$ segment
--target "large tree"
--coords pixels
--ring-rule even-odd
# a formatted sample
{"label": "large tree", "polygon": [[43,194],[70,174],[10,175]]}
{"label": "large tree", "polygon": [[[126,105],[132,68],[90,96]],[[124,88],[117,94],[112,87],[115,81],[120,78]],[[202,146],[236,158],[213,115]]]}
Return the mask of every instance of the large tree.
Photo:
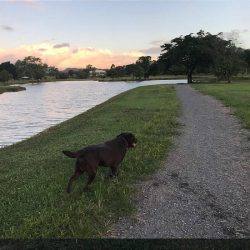
{"label": "large tree", "polygon": [[167,66],[169,68],[174,65],[182,65],[185,67],[188,83],[192,83],[192,77],[193,73],[198,65],[207,67],[212,64],[213,60],[213,55],[212,53],[214,45],[213,40],[217,37],[209,33],[205,33],[201,29],[196,35],[190,34],[185,36],[181,36],[173,39],[170,43],[166,43],[161,46],[163,53],[160,55],[159,60],[163,61]]}

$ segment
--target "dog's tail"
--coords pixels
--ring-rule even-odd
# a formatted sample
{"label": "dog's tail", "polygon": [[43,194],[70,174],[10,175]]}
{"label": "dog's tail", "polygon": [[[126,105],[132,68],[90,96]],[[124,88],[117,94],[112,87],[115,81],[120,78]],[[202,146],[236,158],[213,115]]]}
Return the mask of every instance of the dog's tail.
{"label": "dog's tail", "polygon": [[62,151],[63,153],[64,154],[69,157],[72,158],[77,158],[78,157],[78,153],[76,152],[66,151]]}

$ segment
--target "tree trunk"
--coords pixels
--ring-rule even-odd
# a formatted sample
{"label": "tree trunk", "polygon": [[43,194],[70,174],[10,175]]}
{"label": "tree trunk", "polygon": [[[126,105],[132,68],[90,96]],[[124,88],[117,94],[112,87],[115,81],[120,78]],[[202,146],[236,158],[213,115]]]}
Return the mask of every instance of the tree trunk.
{"label": "tree trunk", "polygon": [[193,83],[192,82],[192,73],[188,73],[187,77],[188,83],[189,84]]}

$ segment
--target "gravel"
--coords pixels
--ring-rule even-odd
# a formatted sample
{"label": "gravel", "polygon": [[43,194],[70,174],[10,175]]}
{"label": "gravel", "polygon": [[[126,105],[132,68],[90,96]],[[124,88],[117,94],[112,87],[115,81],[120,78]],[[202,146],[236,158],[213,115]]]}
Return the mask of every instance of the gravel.
{"label": "gravel", "polygon": [[212,97],[203,95],[186,85],[179,85],[176,90],[182,106],[182,114],[178,121],[183,125],[180,130],[181,135],[176,138],[175,147],[169,155],[164,165],[160,171],[146,180],[136,184],[140,190],[136,199],[136,213],[127,218],[121,218],[113,227],[111,237],[118,238],[250,238],[249,203],[250,197],[249,193],[250,173],[250,150],[249,131],[243,129],[238,119],[230,114],[230,110]]}

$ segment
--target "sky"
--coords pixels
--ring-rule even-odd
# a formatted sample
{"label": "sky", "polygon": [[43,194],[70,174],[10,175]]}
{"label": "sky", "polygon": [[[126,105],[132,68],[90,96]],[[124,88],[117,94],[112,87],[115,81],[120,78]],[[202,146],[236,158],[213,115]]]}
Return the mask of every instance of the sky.
{"label": "sky", "polygon": [[84,1],[76,0],[53,1],[19,0],[0,0],[0,62],[9,61],[13,63],[17,60],[30,55],[39,57],[47,64],[62,69],[70,67],[83,68],[90,64],[98,68],[109,68],[113,63],[117,66],[133,63],[141,56],[150,56],[156,60],[161,52],[160,46],[174,38],[203,30],[215,34],[223,31],[225,39],[233,39],[241,48],[250,48],[250,0],[140,0],[136,1],[122,0],[111,1],[101,0]]}

